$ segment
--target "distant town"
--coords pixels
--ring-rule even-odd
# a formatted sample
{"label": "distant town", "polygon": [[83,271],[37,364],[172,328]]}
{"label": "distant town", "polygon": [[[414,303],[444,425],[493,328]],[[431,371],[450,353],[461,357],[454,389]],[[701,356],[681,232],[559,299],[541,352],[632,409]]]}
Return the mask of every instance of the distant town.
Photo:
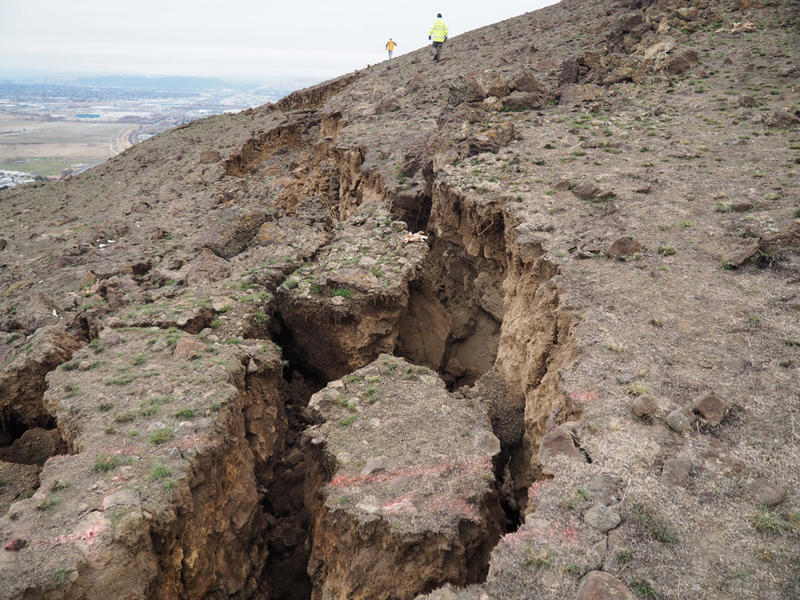
{"label": "distant town", "polygon": [[302,81],[264,86],[234,84],[217,79],[189,77],[106,76],[77,78],[68,82],[40,82],[0,80],[0,190],[40,179],[57,179],[71,176],[99,163],[150,137],[183,123],[223,112],[233,112],[275,101],[297,88],[312,83]]}

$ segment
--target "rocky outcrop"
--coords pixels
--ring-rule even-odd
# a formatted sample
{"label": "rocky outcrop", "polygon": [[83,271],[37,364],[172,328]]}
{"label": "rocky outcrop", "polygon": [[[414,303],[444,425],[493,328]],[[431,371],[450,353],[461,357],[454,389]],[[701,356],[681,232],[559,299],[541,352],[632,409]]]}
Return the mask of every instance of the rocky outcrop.
{"label": "rocky outcrop", "polygon": [[497,492],[493,487],[492,459],[501,449],[478,402],[466,406],[447,392],[442,381],[434,372],[385,354],[372,363],[329,385],[311,398],[310,407],[317,411],[324,422],[307,430],[308,443],[319,456],[321,495],[311,494],[307,501],[314,507],[313,546],[309,570],[314,588],[311,598],[390,598],[409,599],[447,581],[460,585],[476,581],[484,575],[489,551],[499,537],[503,519]]}

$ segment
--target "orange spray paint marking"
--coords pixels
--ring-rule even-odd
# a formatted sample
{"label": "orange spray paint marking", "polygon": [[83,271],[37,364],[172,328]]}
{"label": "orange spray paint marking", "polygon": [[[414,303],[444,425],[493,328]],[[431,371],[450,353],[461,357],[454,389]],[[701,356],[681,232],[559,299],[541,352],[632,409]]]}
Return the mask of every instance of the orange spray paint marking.
{"label": "orange spray paint marking", "polygon": [[342,476],[332,479],[329,485],[335,487],[348,486],[361,483],[381,483],[393,481],[400,478],[407,478],[425,476],[431,476],[440,474],[457,469],[461,471],[470,473],[484,470],[490,468],[490,463],[488,458],[483,458],[461,463],[449,463],[432,467],[409,469],[398,471],[380,473],[362,476]]}
{"label": "orange spray paint marking", "polygon": [[577,390],[569,393],[569,398],[574,401],[584,403],[593,402],[597,397],[596,391],[590,390]]}
{"label": "orange spray paint marking", "polygon": [[49,543],[54,546],[65,544],[72,544],[81,541],[87,541],[87,545],[93,545],[95,540],[98,535],[105,527],[102,517],[99,517],[87,527],[81,531],[61,536],[50,538]]}

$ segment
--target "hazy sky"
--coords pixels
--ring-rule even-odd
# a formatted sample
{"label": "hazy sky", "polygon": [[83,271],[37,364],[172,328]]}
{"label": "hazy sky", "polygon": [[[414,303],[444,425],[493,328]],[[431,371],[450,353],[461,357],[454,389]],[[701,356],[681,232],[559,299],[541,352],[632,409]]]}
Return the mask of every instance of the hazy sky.
{"label": "hazy sky", "polygon": [[428,44],[427,33],[438,11],[442,13],[451,36],[555,3],[555,0],[528,0],[472,1],[468,0],[422,1],[339,0],[330,2],[251,0],[77,0],[0,0],[0,77],[8,72],[55,71],[120,74],[168,74],[214,76],[233,78],[327,78],[386,59],[384,46],[390,35],[398,43],[395,56]]}

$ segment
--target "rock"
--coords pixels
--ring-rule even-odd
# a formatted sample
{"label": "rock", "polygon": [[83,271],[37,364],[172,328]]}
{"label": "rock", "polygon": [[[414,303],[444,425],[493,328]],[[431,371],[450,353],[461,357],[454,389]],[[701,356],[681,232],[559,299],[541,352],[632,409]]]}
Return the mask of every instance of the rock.
{"label": "rock", "polygon": [[694,5],[689,7],[682,7],[677,9],[676,12],[678,16],[687,21],[690,21],[696,19],[698,15],[698,9]]}
{"label": "rock", "polygon": [[499,454],[501,450],[501,444],[499,439],[490,431],[480,430],[473,432],[473,445],[477,448],[485,452],[488,457],[493,457]]}
{"label": "rock", "polygon": [[713,392],[709,391],[695,400],[694,405],[694,410],[703,416],[703,417],[710,425],[719,425],[727,413],[729,408],[728,403],[716,396]]}
{"label": "rock", "polygon": [[558,428],[543,437],[539,449],[539,460],[543,463],[552,458],[558,456],[565,456],[572,458],[583,460],[584,458],[580,451],[574,445],[571,436],[564,429]]}
{"label": "rock", "polygon": [[574,58],[568,58],[562,62],[560,69],[559,82],[561,85],[568,84],[577,83],[579,78],[580,68],[578,61]]}
{"label": "rock", "polygon": [[27,545],[27,540],[21,538],[17,538],[5,545],[4,549],[7,551],[18,551],[24,549]]}
{"label": "rock", "polygon": [[737,268],[743,265],[759,251],[761,243],[759,239],[750,239],[740,244],[723,257],[723,264]]}
{"label": "rock", "polygon": [[507,122],[490,129],[482,134],[472,137],[468,142],[470,155],[480,154],[482,152],[496,152],[501,148],[509,144],[514,138],[515,133],[514,124]]}
{"label": "rock", "polygon": [[750,95],[744,95],[739,98],[738,102],[738,106],[751,108],[757,106],[757,101],[755,97]]}
{"label": "rock", "polygon": [[499,112],[503,109],[503,105],[502,101],[498,98],[494,96],[489,96],[483,100],[482,104],[486,110],[495,112]]}
{"label": "rock", "polygon": [[620,580],[607,573],[600,571],[591,571],[582,579],[576,593],[575,600],[636,600],[636,598]]}
{"label": "rock", "polygon": [[538,81],[532,73],[526,71],[516,76],[512,81],[511,86],[515,91],[536,93],[545,97],[548,93],[547,89],[542,83]]}
{"label": "rock", "polygon": [[548,98],[540,93],[530,92],[514,91],[502,100],[502,105],[505,110],[512,111],[521,111],[541,108],[546,105]]}
{"label": "rock", "polygon": [[0,238],[0,251],[4,250],[7,246],[7,241],[6,239]]}
{"label": "rock", "polygon": [[592,183],[588,181],[584,181],[573,188],[572,191],[574,195],[583,200],[588,200],[592,201],[597,200],[604,200],[609,198],[614,195],[613,192],[605,191],[602,190]]}
{"label": "rock", "polygon": [[215,255],[228,259],[243,251],[260,230],[266,219],[266,212],[262,209],[251,209],[245,210],[234,206],[224,210],[216,216],[211,222],[206,225],[208,231],[203,240],[206,247],[213,251]]}
{"label": "rock", "polygon": [[178,341],[172,355],[177,358],[190,360],[201,356],[205,351],[207,349],[205,344],[193,337],[185,336]]}
{"label": "rock", "polygon": [[671,36],[652,45],[645,49],[644,54],[645,59],[653,59],[664,53],[671,51],[675,46],[675,40]]}
{"label": "rock", "polygon": [[221,156],[219,152],[215,151],[202,151],[199,157],[199,162],[204,164],[213,163],[217,162],[221,160]]}
{"label": "rock", "polygon": [[665,68],[668,72],[677,74],[688,70],[691,66],[699,61],[699,54],[694,50],[687,50],[679,54],[670,57],[667,61]]}
{"label": "rock", "polygon": [[673,411],[667,416],[666,421],[670,428],[679,433],[682,433],[690,431],[694,422],[694,418],[684,409],[680,408]]}
{"label": "rock", "polygon": [[772,113],[767,120],[767,125],[772,127],[791,128],[800,123],[800,117],[796,112],[794,113],[787,109],[779,109]]}
{"label": "rock", "polygon": [[611,258],[620,258],[626,256],[632,255],[642,250],[642,245],[635,239],[629,236],[623,236],[614,241],[608,248],[606,251],[606,255]]}
{"label": "rock", "polygon": [[593,83],[564,85],[559,91],[559,103],[563,105],[578,105],[588,103],[593,103],[606,97],[608,93],[606,89]]}
{"label": "rock", "polygon": [[616,512],[603,504],[598,504],[587,511],[584,515],[584,521],[592,527],[604,533],[617,527],[621,521],[620,515]]}
{"label": "rock", "polygon": [[786,491],[783,487],[764,478],[759,478],[752,482],[749,487],[751,495],[755,501],[759,504],[771,507],[778,505],[783,501],[786,495]]}
{"label": "rock", "polygon": [[692,466],[691,460],[684,458],[665,459],[662,469],[662,480],[666,483],[672,485],[685,487],[688,483],[691,472]]}
{"label": "rock", "polygon": [[460,76],[448,88],[448,103],[452,106],[457,106],[465,102],[480,102],[487,97],[488,93],[477,79],[472,76]]}
{"label": "rock", "polygon": [[364,468],[360,473],[361,476],[367,476],[376,472],[385,470],[389,468],[389,459],[385,456],[377,456],[379,457],[372,458],[368,460]]}
{"label": "rock", "polygon": [[197,285],[201,285],[221,280],[230,275],[231,267],[228,261],[216,255],[208,249],[204,248],[198,252],[196,257],[190,264],[186,273],[186,284],[190,286]]}
{"label": "rock", "polygon": [[396,98],[391,96],[387,96],[380,100],[375,109],[375,114],[384,114],[390,112],[396,111],[401,109],[401,104]]}
{"label": "rock", "polygon": [[632,410],[635,415],[640,418],[647,416],[651,416],[656,414],[658,410],[658,405],[655,399],[647,395],[642,395],[634,399],[631,405]]}
{"label": "rock", "polygon": [[507,96],[511,90],[508,84],[500,74],[491,74],[482,82],[484,87],[489,95],[501,98]]}

